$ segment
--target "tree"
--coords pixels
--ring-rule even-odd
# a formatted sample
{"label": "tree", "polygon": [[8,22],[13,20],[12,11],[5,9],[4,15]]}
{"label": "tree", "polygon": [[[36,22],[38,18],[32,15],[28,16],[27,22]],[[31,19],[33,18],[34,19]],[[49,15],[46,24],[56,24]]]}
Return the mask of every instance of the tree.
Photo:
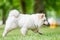
{"label": "tree", "polygon": [[0,0],[1,4],[0,7],[2,10],[2,16],[3,24],[5,24],[6,17],[6,13],[5,4],[5,0],[4,1]]}
{"label": "tree", "polygon": [[46,12],[45,11],[44,0],[35,0],[34,11],[36,13]]}

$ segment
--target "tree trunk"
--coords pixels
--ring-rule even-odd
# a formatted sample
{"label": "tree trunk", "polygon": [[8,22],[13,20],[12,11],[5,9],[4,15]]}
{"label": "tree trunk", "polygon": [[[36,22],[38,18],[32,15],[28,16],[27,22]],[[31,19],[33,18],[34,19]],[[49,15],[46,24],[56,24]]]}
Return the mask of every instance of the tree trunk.
{"label": "tree trunk", "polygon": [[36,13],[46,12],[45,11],[45,7],[43,1],[44,0],[35,0],[34,11]]}
{"label": "tree trunk", "polygon": [[2,15],[3,24],[5,24],[6,19],[6,15],[5,4],[2,6],[2,12],[3,10]]}
{"label": "tree trunk", "polygon": [[3,8],[2,18],[3,22],[3,24],[5,24],[6,18],[5,13]]}
{"label": "tree trunk", "polygon": [[26,13],[26,5],[24,0],[21,0],[22,10],[25,15]]}

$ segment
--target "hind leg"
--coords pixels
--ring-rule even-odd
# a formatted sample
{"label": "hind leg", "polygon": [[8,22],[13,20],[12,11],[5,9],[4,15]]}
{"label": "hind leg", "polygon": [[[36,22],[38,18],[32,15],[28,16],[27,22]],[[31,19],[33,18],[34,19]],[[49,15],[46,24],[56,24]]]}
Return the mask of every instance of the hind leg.
{"label": "hind leg", "polygon": [[6,25],[6,27],[5,28],[2,36],[5,37],[8,32],[17,27],[17,25],[13,24],[11,25]]}
{"label": "hind leg", "polygon": [[8,32],[9,29],[5,29],[2,36],[5,37]]}
{"label": "hind leg", "polygon": [[3,36],[4,38],[10,29],[9,28],[11,27],[7,26],[9,27],[5,27],[2,37]]}

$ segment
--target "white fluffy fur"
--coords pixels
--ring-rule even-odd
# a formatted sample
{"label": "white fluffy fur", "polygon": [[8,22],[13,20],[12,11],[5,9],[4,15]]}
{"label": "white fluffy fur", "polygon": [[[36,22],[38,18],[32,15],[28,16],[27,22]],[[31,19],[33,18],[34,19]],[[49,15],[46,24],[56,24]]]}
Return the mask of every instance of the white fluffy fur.
{"label": "white fluffy fur", "polygon": [[[7,32],[19,26],[21,28],[21,33],[24,35],[25,35],[28,30],[28,29],[34,29],[34,28],[38,28],[41,27],[41,25],[43,25],[45,19],[46,21],[45,14],[32,14],[32,15],[28,15],[28,14],[19,14],[19,12],[17,10],[13,10],[9,12],[9,16],[8,16],[8,19],[6,20],[6,26],[5,26],[5,29],[3,33],[3,38],[7,34]],[[43,17],[42,16],[43,16]],[[42,17],[42,18],[41,17]]]}

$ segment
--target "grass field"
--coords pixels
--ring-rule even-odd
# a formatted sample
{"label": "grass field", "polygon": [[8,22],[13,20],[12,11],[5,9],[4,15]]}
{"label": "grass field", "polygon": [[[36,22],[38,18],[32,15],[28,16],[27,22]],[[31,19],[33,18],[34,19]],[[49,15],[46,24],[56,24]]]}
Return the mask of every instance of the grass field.
{"label": "grass field", "polygon": [[0,40],[60,40],[60,27],[54,28],[56,29],[51,29],[48,27],[41,27],[40,30],[41,31],[43,32],[43,35],[37,34],[39,33],[34,33],[33,31],[29,30],[26,36],[21,35],[20,30],[19,28],[18,28],[14,30],[13,30],[7,34],[7,36],[3,38],[2,35],[4,29],[4,25],[0,26]]}

